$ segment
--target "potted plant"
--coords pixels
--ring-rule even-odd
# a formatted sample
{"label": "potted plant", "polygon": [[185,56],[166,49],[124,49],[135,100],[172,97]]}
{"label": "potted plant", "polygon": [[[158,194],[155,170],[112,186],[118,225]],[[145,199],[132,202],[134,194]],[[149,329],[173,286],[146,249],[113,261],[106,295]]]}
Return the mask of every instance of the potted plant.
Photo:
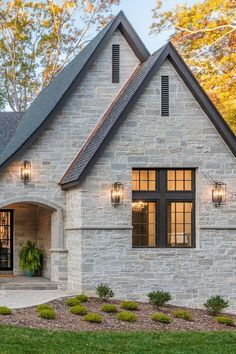
{"label": "potted plant", "polygon": [[35,243],[31,242],[32,241],[27,241],[26,243],[21,249],[19,253],[19,264],[21,269],[25,271],[27,276],[31,277],[39,274],[42,269],[43,265],[43,250],[40,249],[36,247]]}

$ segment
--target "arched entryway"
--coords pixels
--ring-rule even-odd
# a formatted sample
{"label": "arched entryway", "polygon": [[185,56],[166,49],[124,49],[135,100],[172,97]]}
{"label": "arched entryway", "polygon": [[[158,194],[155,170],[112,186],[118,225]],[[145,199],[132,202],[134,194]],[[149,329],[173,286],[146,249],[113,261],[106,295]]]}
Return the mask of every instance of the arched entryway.
{"label": "arched entryway", "polygon": [[16,198],[12,198],[0,203],[0,273],[11,272],[15,275],[21,275],[22,271],[19,267],[19,252],[21,248],[27,240],[35,242],[38,247],[44,250],[45,258],[44,256],[43,278],[52,279],[52,267],[55,267],[52,261],[52,250],[64,250],[62,208],[54,203],[41,198],[17,197]]}

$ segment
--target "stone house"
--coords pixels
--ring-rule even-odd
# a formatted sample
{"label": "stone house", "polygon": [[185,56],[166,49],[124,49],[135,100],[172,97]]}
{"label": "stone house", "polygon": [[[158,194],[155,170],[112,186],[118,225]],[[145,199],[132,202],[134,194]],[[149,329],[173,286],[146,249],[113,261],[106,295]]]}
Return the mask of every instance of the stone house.
{"label": "stone house", "polygon": [[235,137],[171,43],[166,45],[151,55],[121,11],[87,46],[37,97],[25,113],[0,113],[0,271],[19,275],[18,252],[26,240],[32,240],[45,251],[43,275],[61,288],[74,289],[91,295],[95,293],[95,287],[102,282],[110,285],[118,298],[145,299],[148,292],[157,289],[163,289],[171,292],[174,304],[198,307],[211,295],[220,294],[230,300],[231,310],[236,312],[236,201],[235,194],[236,172],[236,141]]}

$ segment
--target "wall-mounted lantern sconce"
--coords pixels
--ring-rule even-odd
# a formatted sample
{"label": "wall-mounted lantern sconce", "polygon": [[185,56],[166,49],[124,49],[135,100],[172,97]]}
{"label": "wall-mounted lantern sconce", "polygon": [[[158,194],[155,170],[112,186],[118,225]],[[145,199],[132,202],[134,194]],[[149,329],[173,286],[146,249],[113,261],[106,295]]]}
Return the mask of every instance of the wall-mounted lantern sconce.
{"label": "wall-mounted lantern sconce", "polygon": [[215,207],[219,207],[226,204],[226,184],[221,182],[215,182],[213,186],[212,193],[212,201]]}
{"label": "wall-mounted lantern sconce", "polygon": [[29,161],[25,161],[22,163],[21,174],[21,178],[24,183],[26,183],[30,181],[31,179],[31,163]]}
{"label": "wall-mounted lantern sconce", "polygon": [[111,202],[112,204],[115,208],[123,204],[123,197],[124,191],[123,184],[119,182],[117,182],[112,185],[111,194]]}

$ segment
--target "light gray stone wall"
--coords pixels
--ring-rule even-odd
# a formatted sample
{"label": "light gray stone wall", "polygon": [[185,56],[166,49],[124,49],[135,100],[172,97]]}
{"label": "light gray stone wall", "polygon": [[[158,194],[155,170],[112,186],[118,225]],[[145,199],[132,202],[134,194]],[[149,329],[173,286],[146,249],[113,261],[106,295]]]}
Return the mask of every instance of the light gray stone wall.
{"label": "light gray stone wall", "polygon": [[[67,225],[67,232],[74,240],[77,245],[81,244],[80,255],[81,259],[77,264],[75,255],[70,265],[76,273],[82,272],[82,290],[94,295],[96,285],[101,282],[106,282],[114,289],[116,296],[121,298],[146,299],[146,295],[150,290],[161,289],[171,291],[174,304],[201,307],[208,296],[219,294],[230,300],[230,310],[236,311],[236,229],[235,214],[236,210],[235,187],[236,176],[235,159],[220,136],[168,61],[167,60],[151,81],[120,128],[96,162],[81,186],[67,193],[67,207],[70,213]],[[197,247],[193,249],[132,249],[131,210],[131,171],[133,167],[196,167],[197,192],[196,211],[196,229]],[[214,208],[211,201],[212,182],[211,178],[225,182],[229,190],[227,205],[220,208]],[[160,75],[170,75],[170,117],[160,117]],[[123,205],[116,209],[111,206],[110,199],[111,184],[117,181],[122,182],[125,188]],[[82,218],[75,218],[78,214]]]}
{"label": "light gray stone wall", "polygon": [[[23,153],[0,174],[0,205],[4,207],[8,202],[7,201],[17,197],[19,202],[26,199],[29,201],[35,200],[37,204],[38,199],[44,199],[46,205],[53,203],[57,205],[62,211],[64,219],[66,220],[66,193],[62,191],[58,183],[75,157],[91,131],[102,117],[110,105],[112,101],[133,71],[139,62],[120,32],[117,30],[98,56],[95,63],[91,66],[80,84],[75,85],[73,89],[54,114],[54,118],[48,126],[40,135],[33,145]],[[51,270],[53,281],[65,282],[67,277],[67,267],[66,260],[68,255],[64,247],[66,247],[65,242],[61,238],[61,234],[58,237],[53,237],[51,258],[52,265]],[[120,44],[121,55],[120,80],[119,84],[112,84],[112,44]],[[22,183],[20,176],[21,164],[24,160],[29,160],[32,165],[32,181],[26,184]],[[60,228],[55,225],[57,221],[56,215],[53,215],[53,234],[55,236],[55,232],[61,233]],[[48,233],[42,244],[48,250],[49,244]],[[48,275],[50,270],[48,268],[45,273]],[[40,224],[45,223],[41,219]],[[48,219],[46,222],[48,228]],[[48,262],[50,257],[48,253]]]}
{"label": "light gray stone wall", "polygon": [[50,279],[51,277],[51,255],[50,251],[51,247],[51,211],[48,209],[40,207],[37,207],[37,240],[38,246],[39,248],[44,250],[43,274],[43,277]]}

